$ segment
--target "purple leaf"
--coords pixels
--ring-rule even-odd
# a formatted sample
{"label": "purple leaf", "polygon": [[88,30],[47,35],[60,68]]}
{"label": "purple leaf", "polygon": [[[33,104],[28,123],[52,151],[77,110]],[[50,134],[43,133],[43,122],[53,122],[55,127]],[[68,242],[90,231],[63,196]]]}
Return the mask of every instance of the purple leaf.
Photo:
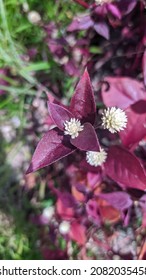
{"label": "purple leaf", "polygon": [[86,185],[78,183],[77,184],[76,182],[75,187],[77,190],[78,191],[84,194],[86,194],[87,190],[87,189]]}
{"label": "purple leaf", "polygon": [[88,184],[91,189],[93,189],[99,185],[100,185],[100,184],[102,181],[102,174],[100,172],[96,172],[96,174],[91,172],[88,172],[87,174],[87,178]]}
{"label": "purple leaf", "polygon": [[141,99],[146,99],[146,91],[144,90],[143,83],[140,82],[130,78],[121,77],[119,78],[108,77],[104,80],[109,84],[109,88],[110,89],[106,90],[103,85],[102,92],[102,96],[104,104],[108,107],[118,107],[122,109],[124,109],[128,107]]}
{"label": "purple leaf", "polygon": [[104,22],[99,22],[94,24],[94,28],[97,33],[102,36],[106,39],[108,40],[110,36],[109,33],[109,29],[108,25]]}
{"label": "purple leaf", "polygon": [[74,151],[75,150],[74,148],[69,142],[67,138],[68,137],[64,137],[63,133],[59,131],[58,127],[47,132],[43,137],[38,144],[36,149],[33,155],[31,163],[26,173],[29,174],[27,173],[33,172],[39,169],[51,164],[56,161],[68,155]]}
{"label": "purple leaf", "polygon": [[57,104],[48,102],[48,106],[50,115],[54,122],[57,126],[59,128],[62,130],[64,130],[64,123],[65,121],[69,121],[71,118],[75,118],[74,117],[71,112],[68,111],[68,110],[61,106]]}
{"label": "purple leaf", "polygon": [[146,49],[143,55],[142,63],[143,73],[144,80],[144,84],[146,87]]}
{"label": "purple leaf", "polygon": [[76,147],[81,150],[88,151],[99,151],[100,149],[99,144],[96,133],[93,127],[90,123],[86,123],[84,124],[84,128],[80,133],[79,131],[79,136],[75,138],[70,140],[71,143]]}
{"label": "purple leaf", "polygon": [[65,71],[71,76],[77,77],[76,76],[78,77],[80,74],[80,70],[75,64],[75,60],[74,60],[70,58],[70,59],[64,66]]}
{"label": "purple leaf", "polygon": [[117,5],[120,11],[121,11],[123,15],[126,15],[130,13],[135,7],[138,1],[136,0],[122,0],[121,2],[120,0],[118,4],[117,2]]}
{"label": "purple leaf", "polygon": [[136,156],[131,153],[127,150],[119,146],[114,146],[110,147],[108,155],[107,160],[105,163],[105,173],[111,178],[118,183],[124,184],[125,186],[138,189],[145,190],[146,190],[146,175],[142,165],[136,157]]}
{"label": "purple leaf", "polygon": [[87,71],[86,69],[81,79],[77,85],[75,92],[71,100],[70,111],[74,114],[76,118],[81,119],[82,119],[83,122],[89,122],[92,124],[94,124],[95,120],[96,107],[92,87],[89,76]]}
{"label": "purple leaf", "polygon": [[125,146],[129,148],[133,148],[131,147],[139,142],[139,141],[143,139],[146,134],[146,100],[142,100],[138,102],[137,102],[125,110],[125,112],[127,116],[128,121],[126,129],[120,132],[120,137],[123,144]]}
{"label": "purple leaf", "polygon": [[107,5],[108,12],[109,10],[112,14],[112,16],[113,14],[116,18],[121,19],[122,16],[120,10],[119,11],[118,6],[117,8],[114,4],[110,3]]}
{"label": "purple leaf", "polygon": [[67,31],[72,32],[78,30],[86,30],[93,26],[93,22],[91,18],[90,19],[90,15],[81,15],[79,16],[72,21],[72,23],[68,26]]}
{"label": "purple leaf", "polygon": [[87,204],[86,205],[86,211],[89,218],[90,219],[98,226],[101,224],[100,212],[99,207],[96,201],[92,200],[89,200]]}
{"label": "purple leaf", "polygon": [[130,197],[127,193],[123,192],[119,192],[121,191],[117,192],[107,193],[102,193],[98,195],[99,197],[104,199],[115,208],[121,211],[123,211],[127,209],[132,206],[132,201]]}

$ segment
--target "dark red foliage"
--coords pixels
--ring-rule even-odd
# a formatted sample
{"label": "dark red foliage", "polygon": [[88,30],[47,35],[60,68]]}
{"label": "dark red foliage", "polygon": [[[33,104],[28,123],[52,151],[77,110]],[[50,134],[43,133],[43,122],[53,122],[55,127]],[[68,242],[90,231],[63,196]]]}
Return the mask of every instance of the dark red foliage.
{"label": "dark red foliage", "polygon": [[146,91],[142,82],[126,77],[106,77],[104,82],[108,83],[108,90],[103,84],[102,91],[102,97],[104,104],[108,107],[117,107],[123,109],[125,109],[136,102],[142,99],[146,99]]}
{"label": "dark red foliage", "polygon": [[[85,259],[85,243],[94,236],[91,232],[92,227],[96,230],[107,222],[113,225],[121,221],[126,226],[133,223],[134,219],[131,214],[136,210],[142,217],[142,226],[146,228],[146,169],[146,51],[146,32],[145,1],[129,0],[121,0],[99,5],[94,1],[81,1],[76,1],[85,8],[86,12],[75,16],[69,26],[64,31],[63,36],[57,35],[57,29],[55,24],[51,23],[45,27],[47,45],[55,61],[62,67],[66,74],[75,77],[82,76],[71,99],[70,105],[66,106],[48,95],[48,108],[52,122],[56,127],[48,131],[39,142],[27,173],[33,172],[69,155],[75,152],[71,158],[71,168],[67,160],[61,171],[69,180],[67,184],[56,178],[59,188],[49,188],[57,197],[55,217],[58,223],[65,220],[70,224],[69,232],[65,235],[66,240],[74,240],[83,250]],[[127,126],[118,133],[112,134],[101,126],[101,114],[105,107],[114,107],[122,109],[127,117]],[[86,160],[86,151],[100,151],[100,144],[107,153],[107,160],[100,166],[91,166]],[[69,136],[64,134],[64,123],[72,118],[79,119],[84,128],[74,140]],[[81,75],[86,66],[89,70],[95,92],[95,97],[87,70]],[[59,251],[59,258],[66,257],[66,252]],[[60,235],[57,225],[53,233]],[[49,251],[50,257],[52,252]]]}
{"label": "dark red foliage", "polygon": [[131,148],[137,146],[138,143],[145,137],[146,133],[146,100],[141,100],[128,107],[125,111],[126,113],[128,118],[128,122],[127,125],[126,130],[120,132],[120,137],[125,147]]}
{"label": "dark red foliage", "polygon": [[135,188],[143,190],[146,190],[146,175],[143,167],[138,159],[129,151],[119,146],[113,146],[109,148],[107,162],[106,160],[105,167],[105,171],[107,175],[118,183],[128,187]]}
{"label": "dark red foliage", "polygon": [[[95,121],[96,111],[94,97],[90,80],[87,70],[86,69],[83,75],[77,86],[74,94],[71,100],[71,103],[68,109],[55,103],[48,102],[49,111],[51,118],[58,128],[54,128],[47,132],[44,136],[40,141],[34,153],[30,166],[26,172],[29,173],[37,170],[51,164],[59,159],[60,159],[75,151],[76,148],[86,151],[88,150],[95,151],[99,151],[99,143],[96,134],[92,125]],[[84,125],[84,131],[80,133],[75,139],[70,139],[69,135],[64,135],[64,122],[68,121],[72,118],[75,118],[81,121],[81,124]]]}

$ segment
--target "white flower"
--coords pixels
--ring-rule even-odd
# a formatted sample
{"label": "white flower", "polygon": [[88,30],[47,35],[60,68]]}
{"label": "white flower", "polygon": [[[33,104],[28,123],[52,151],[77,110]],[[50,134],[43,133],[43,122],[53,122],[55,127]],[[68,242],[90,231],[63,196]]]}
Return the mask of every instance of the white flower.
{"label": "white flower", "polygon": [[105,109],[102,114],[102,126],[106,129],[107,129],[112,133],[114,133],[124,129],[126,127],[127,123],[127,117],[124,111],[118,108],[118,109],[114,107],[110,107],[112,108]]}
{"label": "white flower", "polygon": [[101,148],[99,152],[89,151],[86,152],[86,161],[92,166],[96,166],[94,167],[100,166],[105,162],[107,157],[107,153]]}
{"label": "white flower", "polygon": [[31,22],[33,24],[37,24],[41,21],[41,17],[39,13],[35,11],[30,11],[28,14],[28,18],[29,22]]}
{"label": "white flower", "polygon": [[59,228],[59,232],[62,234],[67,234],[70,230],[70,223],[68,221],[64,221],[60,223]]}
{"label": "white flower", "polygon": [[79,134],[79,132],[83,130],[84,127],[78,119],[72,118],[71,117],[70,121],[65,121],[64,123],[65,129],[64,134],[66,135],[70,135],[72,139],[76,138]]}
{"label": "white flower", "polygon": [[55,212],[55,208],[52,206],[44,208],[43,212],[42,213],[43,217],[47,220],[50,221],[52,218]]}

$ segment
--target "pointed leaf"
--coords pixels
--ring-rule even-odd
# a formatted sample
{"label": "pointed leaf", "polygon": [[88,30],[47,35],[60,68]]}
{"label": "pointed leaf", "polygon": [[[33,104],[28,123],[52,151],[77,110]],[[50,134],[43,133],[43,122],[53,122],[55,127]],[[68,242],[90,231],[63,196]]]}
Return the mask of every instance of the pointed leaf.
{"label": "pointed leaf", "polygon": [[31,172],[33,172],[39,169],[51,164],[56,161],[68,155],[74,151],[75,150],[68,140],[68,137],[64,137],[64,136],[61,131],[60,133],[58,127],[47,132],[43,137],[38,144],[33,156],[32,159],[31,163],[27,171],[27,174]]}
{"label": "pointed leaf", "polygon": [[70,119],[74,117],[71,112],[70,112],[65,108],[59,105],[54,103],[48,102],[49,114],[50,112],[51,117],[56,125],[58,125],[56,126],[62,130],[64,130],[64,123],[65,121],[69,121]]}
{"label": "pointed leaf", "polygon": [[136,80],[129,78],[119,78],[107,77],[105,81],[109,84],[109,89],[107,90],[103,85],[102,90],[102,96],[104,104],[108,107],[117,107],[123,109],[124,109],[128,107],[141,99],[146,99],[146,91],[144,90],[143,83],[140,82]]}
{"label": "pointed leaf", "polygon": [[122,17],[120,10],[119,11],[118,6],[117,8],[114,4],[110,3],[107,5],[108,12],[109,10],[116,18],[121,19]]}
{"label": "pointed leaf", "polygon": [[55,104],[57,104],[63,107],[63,108],[67,108],[67,106],[63,104],[59,101],[60,100],[56,98],[58,97],[56,97],[50,92],[45,93],[47,94],[48,102],[49,104],[49,102]]}
{"label": "pointed leaf", "polygon": [[127,129],[125,129],[119,133],[121,140],[124,146],[131,148],[144,138],[146,135],[146,100],[142,100],[138,102],[137,102],[125,110],[125,112],[127,116],[128,122],[126,128]]}
{"label": "pointed leaf", "polygon": [[76,147],[81,150],[88,151],[99,151],[100,149],[100,148],[96,133],[93,127],[90,123],[86,123],[84,124],[84,128],[80,133],[79,131],[79,136],[74,139],[71,139],[70,142]]}
{"label": "pointed leaf", "polygon": [[95,103],[94,96],[90,79],[87,71],[86,69],[81,79],[77,85],[75,92],[71,100],[70,111],[71,109],[72,114],[74,114],[76,118],[80,119],[84,122],[89,122],[92,124],[94,124],[95,120],[96,107]]}
{"label": "pointed leaf", "polygon": [[131,0],[133,1],[129,0],[124,0],[117,2],[117,5],[119,9],[122,13],[124,15],[126,15],[130,13],[135,7],[137,3],[137,0]]}
{"label": "pointed leaf", "polygon": [[99,22],[94,24],[94,28],[97,33],[102,36],[106,39],[108,40],[110,36],[109,32],[109,28],[107,24],[104,22]]}
{"label": "pointed leaf", "polygon": [[127,150],[119,146],[114,146],[110,147],[108,155],[107,160],[105,163],[105,171],[108,176],[118,183],[124,184],[125,186],[138,189],[145,190],[146,190],[146,175],[142,165],[136,157],[136,156],[131,153]]}
{"label": "pointed leaf", "polygon": [[107,193],[102,193],[98,195],[99,197],[104,199],[115,208],[121,211],[122,211],[129,208],[130,206],[131,208],[132,202],[132,201],[130,197],[127,193],[123,192],[119,192],[121,191],[117,192]]}

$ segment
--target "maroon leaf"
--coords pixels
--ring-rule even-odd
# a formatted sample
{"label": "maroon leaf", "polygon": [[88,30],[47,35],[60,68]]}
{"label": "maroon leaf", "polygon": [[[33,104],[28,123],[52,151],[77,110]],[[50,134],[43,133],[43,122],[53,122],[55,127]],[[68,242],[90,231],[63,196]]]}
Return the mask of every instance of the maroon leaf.
{"label": "maroon leaf", "polygon": [[119,192],[121,191],[117,192],[107,193],[102,193],[98,195],[99,197],[104,199],[115,208],[121,211],[125,210],[132,206],[132,201],[130,197],[127,193],[123,192]]}
{"label": "maroon leaf", "polygon": [[71,112],[70,112],[65,108],[59,105],[54,103],[48,102],[49,114],[50,112],[51,117],[56,125],[58,125],[56,126],[62,130],[64,130],[64,123],[65,121],[69,121],[70,119],[74,117]]}
{"label": "maroon leaf", "polygon": [[146,91],[145,91],[142,83],[133,79],[129,78],[121,77],[119,78],[107,77],[105,81],[109,84],[109,88],[107,91],[103,85],[102,92],[102,96],[104,104],[108,107],[118,107],[122,109],[124,109],[128,107],[141,99],[146,99]]}
{"label": "maroon leaf", "polygon": [[94,125],[95,119],[96,108],[95,104],[94,95],[92,90],[92,86],[90,80],[87,70],[86,69],[82,77],[77,86],[74,94],[71,100],[70,111],[74,114],[76,118],[84,120],[82,121],[84,122],[89,122]]}
{"label": "maroon leaf", "polygon": [[85,158],[80,162],[80,168],[85,171],[88,172],[96,173],[97,174],[99,172],[101,172],[101,166],[97,166],[97,167],[92,166],[88,163],[87,162]]}
{"label": "maroon leaf", "polygon": [[79,131],[79,136],[75,138],[70,140],[71,143],[76,147],[81,150],[88,151],[99,151],[100,149],[100,148],[96,133],[93,127],[90,123],[86,123],[84,124],[84,128],[80,133]]}
{"label": "maroon leaf", "polygon": [[137,102],[125,110],[125,112],[127,116],[128,121],[126,129],[120,132],[120,137],[124,146],[131,148],[146,136],[146,100],[142,100],[138,102]]}
{"label": "maroon leaf", "polygon": [[74,148],[69,142],[67,138],[68,137],[64,137],[63,133],[59,131],[58,127],[47,132],[43,137],[38,144],[36,149],[33,155],[31,163],[26,173],[29,174],[27,173],[33,172],[39,169],[51,164],[56,161],[66,156],[71,153],[75,150]]}
{"label": "maroon leaf", "polygon": [[146,49],[143,55],[142,63],[143,73],[144,81],[145,87],[146,85]]}
{"label": "maroon leaf", "polygon": [[110,36],[109,33],[109,29],[108,25],[104,22],[99,22],[94,24],[94,28],[97,33],[102,36],[106,39],[108,40]]}
{"label": "maroon leaf", "polygon": [[146,175],[144,171],[143,167],[135,155],[134,155],[127,150],[119,146],[114,146],[110,147],[108,155],[107,160],[105,163],[105,171],[108,176],[118,183],[124,184],[125,186],[138,189],[145,190],[146,190]]}

